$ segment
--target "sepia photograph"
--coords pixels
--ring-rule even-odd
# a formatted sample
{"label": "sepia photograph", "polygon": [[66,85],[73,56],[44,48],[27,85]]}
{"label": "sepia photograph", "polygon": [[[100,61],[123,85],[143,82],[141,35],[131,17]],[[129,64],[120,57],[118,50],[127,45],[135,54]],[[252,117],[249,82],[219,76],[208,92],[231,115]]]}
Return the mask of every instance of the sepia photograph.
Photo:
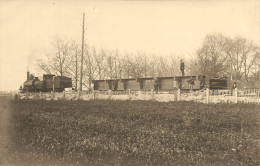
{"label": "sepia photograph", "polygon": [[96,0],[45,0],[1,0],[0,5],[0,166],[212,166],[260,166],[260,0]]}

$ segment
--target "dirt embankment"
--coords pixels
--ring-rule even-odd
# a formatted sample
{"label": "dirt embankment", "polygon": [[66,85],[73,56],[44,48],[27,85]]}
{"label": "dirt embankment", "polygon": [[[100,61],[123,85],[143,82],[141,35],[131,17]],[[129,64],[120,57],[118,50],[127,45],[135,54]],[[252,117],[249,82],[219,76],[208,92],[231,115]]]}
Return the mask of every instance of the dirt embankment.
{"label": "dirt embankment", "polygon": [[3,165],[13,165],[15,164],[11,164],[12,158],[11,160],[12,155],[10,152],[12,151],[13,153],[14,148],[12,145],[12,141],[11,134],[13,126],[12,119],[12,112],[10,100],[5,97],[0,96],[0,166]]}

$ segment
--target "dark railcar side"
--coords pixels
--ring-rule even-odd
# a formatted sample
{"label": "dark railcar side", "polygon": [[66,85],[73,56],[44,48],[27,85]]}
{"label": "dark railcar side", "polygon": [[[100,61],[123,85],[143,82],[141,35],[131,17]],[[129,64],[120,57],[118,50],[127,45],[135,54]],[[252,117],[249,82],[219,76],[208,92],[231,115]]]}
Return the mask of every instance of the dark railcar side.
{"label": "dark railcar side", "polygon": [[217,89],[221,89],[222,90],[227,89],[227,79],[223,78],[212,78],[214,79],[210,79],[210,89],[215,89],[213,90]]}
{"label": "dark railcar side", "polygon": [[179,76],[175,77],[159,77],[155,79],[151,77],[147,78],[133,78],[121,79],[101,80],[93,80],[92,82],[94,85],[94,90],[129,90],[127,89],[136,90],[149,90],[153,89],[155,90],[157,86],[159,90],[171,90],[180,88],[181,89],[187,90],[189,89],[188,80],[192,77],[194,81],[194,84],[193,89],[195,90],[199,90],[203,88],[204,88],[205,78],[205,76]]}

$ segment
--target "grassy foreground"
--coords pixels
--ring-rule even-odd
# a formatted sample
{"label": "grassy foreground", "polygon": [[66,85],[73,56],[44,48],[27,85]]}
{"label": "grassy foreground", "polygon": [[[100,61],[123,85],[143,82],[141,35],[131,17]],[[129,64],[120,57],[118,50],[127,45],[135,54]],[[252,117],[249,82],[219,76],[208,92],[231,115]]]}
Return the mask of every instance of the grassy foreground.
{"label": "grassy foreground", "polygon": [[211,104],[207,105],[199,103],[187,102],[177,102],[163,103],[146,101],[37,101],[13,101],[15,131],[13,136],[15,145],[23,155],[19,158],[27,165],[56,165],[166,165],[259,165],[260,147],[259,148],[260,132],[260,109],[259,105],[249,105],[239,104],[235,105],[223,104]]}

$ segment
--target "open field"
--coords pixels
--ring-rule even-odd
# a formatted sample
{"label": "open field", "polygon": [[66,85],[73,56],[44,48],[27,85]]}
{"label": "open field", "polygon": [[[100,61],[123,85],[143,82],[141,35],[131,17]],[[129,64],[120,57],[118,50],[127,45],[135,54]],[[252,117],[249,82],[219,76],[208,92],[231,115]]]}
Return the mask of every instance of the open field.
{"label": "open field", "polygon": [[9,150],[9,154],[13,157],[12,161],[5,161],[25,165],[135,165],[259,165],[260,147],[260,109],[259,105],[251,104],[206,104],[191,102],[170,102],[166,103],[147,101],[118,101],[104,100],[82,101],[68,101],[60,100],[56,101],[34,100],[20,100],[11,102],[13,125],[13,132],[10,132],[14,148]]}

